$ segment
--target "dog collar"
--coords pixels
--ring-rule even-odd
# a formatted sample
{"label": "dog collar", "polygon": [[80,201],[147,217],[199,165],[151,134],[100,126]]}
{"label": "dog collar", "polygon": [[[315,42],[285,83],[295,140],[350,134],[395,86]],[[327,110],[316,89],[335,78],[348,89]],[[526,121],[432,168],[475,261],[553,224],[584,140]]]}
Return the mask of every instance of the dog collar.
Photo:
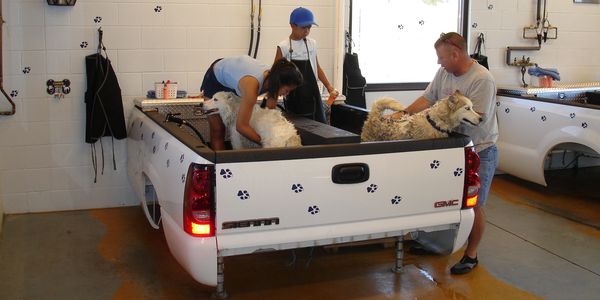
{"label": "dog collar", "polygon": [[428,113],[426,116],[427,121],[429,122],[432,127],[439,131],[443,133],[450,134],[450,131],[442,129],[433,121],[429,115]]}

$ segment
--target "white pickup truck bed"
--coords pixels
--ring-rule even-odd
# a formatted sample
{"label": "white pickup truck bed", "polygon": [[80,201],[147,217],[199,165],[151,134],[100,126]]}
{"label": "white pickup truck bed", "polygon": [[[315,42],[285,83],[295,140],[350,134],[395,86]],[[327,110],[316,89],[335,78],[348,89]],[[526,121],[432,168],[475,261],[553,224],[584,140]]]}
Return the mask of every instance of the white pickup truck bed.
{"label": "white pickup truck bed", "polygon": [[[473,210],[465,206],[465,180],[473,175],[466,164],[466,156],[471,153],[470,140],[463,136],[434,140],[360,143],[355,134],[325,125],[307,124],[305,119],[297,120],[297,128],[308,145],[294,148],[213,151],[193,136],[172,123],[165,123],[163,114],[152,109],[135,108],[129,120],[128,171],[130,180],[147,213],[150,222],[156,227],[162,225],[171,251],[182,266],[199,282],[222,288],[222,276],[218,276],[223,257],[263,251],[288,249],[391,237],[402,237],[409,233],[433,250],[446,254],[456,251],[465,243],[473,222]],[[184,232],[186,189],[199,175],[189,170],[201,167],[211,184],[201,192],[212,197],[212,233],[198,237]],[[324,140],[322,145],[316,144],[320,137]]]}
{"label": "white pickup truck bed", "polygon": [[[581,166],[589,166],[600,165],[600,109],[600,105],[591,104],[586,97],[586,92],[600,90],[600,83],[566,85],[553,88],[503,88],[499,89],[497,100],[498,107],[499,135],[498,145],[500,157],[499,168],[503,172],[546,186],[544,170],[553,167],[551,155],[556,152],[567,153],[569,162],[573,161]],[[561,162],[560,167],[570,167],[574,165],[567,162],[564,166]]]}

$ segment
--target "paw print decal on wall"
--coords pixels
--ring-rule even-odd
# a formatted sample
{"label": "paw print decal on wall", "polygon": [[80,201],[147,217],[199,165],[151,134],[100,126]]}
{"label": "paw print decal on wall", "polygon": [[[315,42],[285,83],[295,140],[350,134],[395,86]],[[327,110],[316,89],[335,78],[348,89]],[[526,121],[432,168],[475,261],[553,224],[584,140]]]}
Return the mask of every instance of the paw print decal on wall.
{"label": "paw print decal on wall", "polygon": [[440,163],[438,160],[433,160],[430,164],[430,168],[433,169],[437,169],[439,167]]}
{"label": "paw print decal on wall", "polygon": [[153,146],[153,148],[152,153],[155,154],[156,152],[156,146]]}
{"label": "paw print decal on wall", "polygon": [[156,13],[160,13],[162,10],[162,6],[156,6],[154,9],[154,10]]}
{"label": "paw print decal on wall", "polygon": [[573,119],[577,116],[576,115],[575,113],[570,113],[570,118]]}
{"label": "paw print decal on wall", "polygon": [[489,4],[488,6],[488,10],[493,10],[494,9],[494,5],[493,4]]}
{"label": "paw print decal on wall", "polygon": [[496,102],[496,106],[499,107],[501,105],[500,102]]}
{"label": "paw print decal on wall", "polygon": [[543,122],[547,121],[547,118],[544,114],[541,118],[541,119]]}
{"label": "paw print decal on wall", "polygon": [[80,48],[86,48],[88,47],[88,43],[87,41],[83,41],[82,43],[81,41]]}
{"label": "paw print decal on wall", "polygon": [[27,74],[31,72],[31,67],[26,67],[21,71],[25,74]]}
{"label": "paw print decal on wall", "polygon": [[152,132],[151,139],[154,139],[155,136],[155,132]]}
{"label": "paw print decal on wall", "polygon": [[168,158],[166,162],[166,167],[169,168],[170,166],[170,161]]}
{"label": "paw print decal on wall", "polygon": [[535,112],[536,111],[536,107],[531,107],[530,110],[531,112]]}
{"label": "paw print decal on wall", "polygon": [[184,159],[184,154],[181,154],[180,159],[180,163],[183,163]]}
{"label": "paw print decal on wall", "polygon": [[404,29],[404,25],[403,24],[399,24],[397,27],[399,28],[397,29],[403,30]]}
{"label": "paw print decal on wall", "polygon": [[181,182],[184,183],[185,183],[185,180],[186,176],[187,175],[183,174],[181,176]]}
{"label": "paw print decal on wall", "polygon": [[220,171],[220,175],[225,179],[231,178],[233,174],[232,173],[230,169],[221,169]]}
{"label": "paw print decal on wall", "polygon": [[395,205],[399,204],[401,202],[402,198],[401,196],[395,196],[395,197],[391,199],[391,203]]}
{"label": "paw print decal on wall", "polygon": [[318,214],[320,211],[321,210],[317,207],[319,206],[313,205],[308,208],[308,212],[313,215]]}
{"label": "paw print decal on wall", "polygon": [[378,188],[378,186],[374,184],[370,184],[367,188],[367,192],[370,193],[374,193]]}
{"label": "paw print decal on wall", "polygon": [[473,23],[472,26],[472,28],[477,28],[478,26],[478,24],[477,23]]}
{"label": "paw print decal on wall", "polygon": [[165,152],[168,148],[169,144],[170,143],[166,142],[164,148]]}
{"label": "paw print decal on wall", "polygon": [[93,21],[95,22],[93,23],[100,23],[102,21],[102,17],[98,16],[96,16]]}
{"label": "paw print decal on wall", "polygon": [[587,122],[584,122],[581,124],[582,128],[587,128],[588,126]]}
{"label": "paw print decal on wall", "polygon": [[508,113],[506,114],[510,113],[510,108],[506,108],[505,111],[505,113]]}
{"label": "paw print decal on wall", "polygon": [[422,26],[423,26],[425,22],[424,20],[421,20],[417,23]]}
{"label": "paw print decal on wall", "polygon": [[300,184],[293,184],[291,188],[295,193],[298,193],[303,192],[303,186]]}
{"label": "paw print decal on wall", "polygon": [[18,96],[18,90],[12,90],[10,94],[13,98]]}
{"label": "paw print decal on wall", "polygon": [[463,173],[463,169],[461,168],[457,168],[453,173],[455,177],[458,177],[462,175]]}
{"label": "paw print decal on wall", "polygon": [[241,200],[245,200],[249,199],[250,195],[249,195],[248,191],[244,190],[239,190],[241,191],[238,191],[237,195]]}

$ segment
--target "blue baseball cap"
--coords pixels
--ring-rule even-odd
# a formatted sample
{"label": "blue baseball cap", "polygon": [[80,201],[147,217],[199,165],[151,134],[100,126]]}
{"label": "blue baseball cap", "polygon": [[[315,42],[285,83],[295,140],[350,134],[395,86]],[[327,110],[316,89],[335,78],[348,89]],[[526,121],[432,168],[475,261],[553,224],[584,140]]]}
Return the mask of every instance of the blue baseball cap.
{"label": "blue baseball cap", "polygon": [[308,9],[301,7],[297,7],[299,8],[294,9],[291,14],[290,17],[290,24],[292,24],[296,25],[300,27],[305,27],[311,25],[318,25],[315,20],[313,13]]}

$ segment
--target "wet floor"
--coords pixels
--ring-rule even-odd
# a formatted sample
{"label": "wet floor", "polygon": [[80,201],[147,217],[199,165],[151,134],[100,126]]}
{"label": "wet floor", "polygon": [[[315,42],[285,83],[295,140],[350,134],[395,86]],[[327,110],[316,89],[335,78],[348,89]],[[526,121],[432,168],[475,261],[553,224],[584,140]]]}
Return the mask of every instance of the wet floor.
{"label": "wet floor", "polygon": [[[600,294],[600,231],[593,225],[600,220],[597,194],[577,188],[572,192],[567,180],[558,180],[562,187],[542,188],[505,175],[495,177],[488,205],[488,226],[479,252],[480,264],[471,274],[460,276],[449,275],[448,268],[460,258],[461,252],[448,256],[415,256],[406,252],[403,274],[391,273],[394,260],[394,248],[382,243],[352,247],[302,249],[225,258],[225,280],[230,299],[541,299],[592,299]],[[7,216],[0,241],[0,299],[209,299],[213,289],[197,283],[181,268],[170,254],[163,235],[147,226],[140,207]],[[567,176],[556,173],[553,177]]]}

